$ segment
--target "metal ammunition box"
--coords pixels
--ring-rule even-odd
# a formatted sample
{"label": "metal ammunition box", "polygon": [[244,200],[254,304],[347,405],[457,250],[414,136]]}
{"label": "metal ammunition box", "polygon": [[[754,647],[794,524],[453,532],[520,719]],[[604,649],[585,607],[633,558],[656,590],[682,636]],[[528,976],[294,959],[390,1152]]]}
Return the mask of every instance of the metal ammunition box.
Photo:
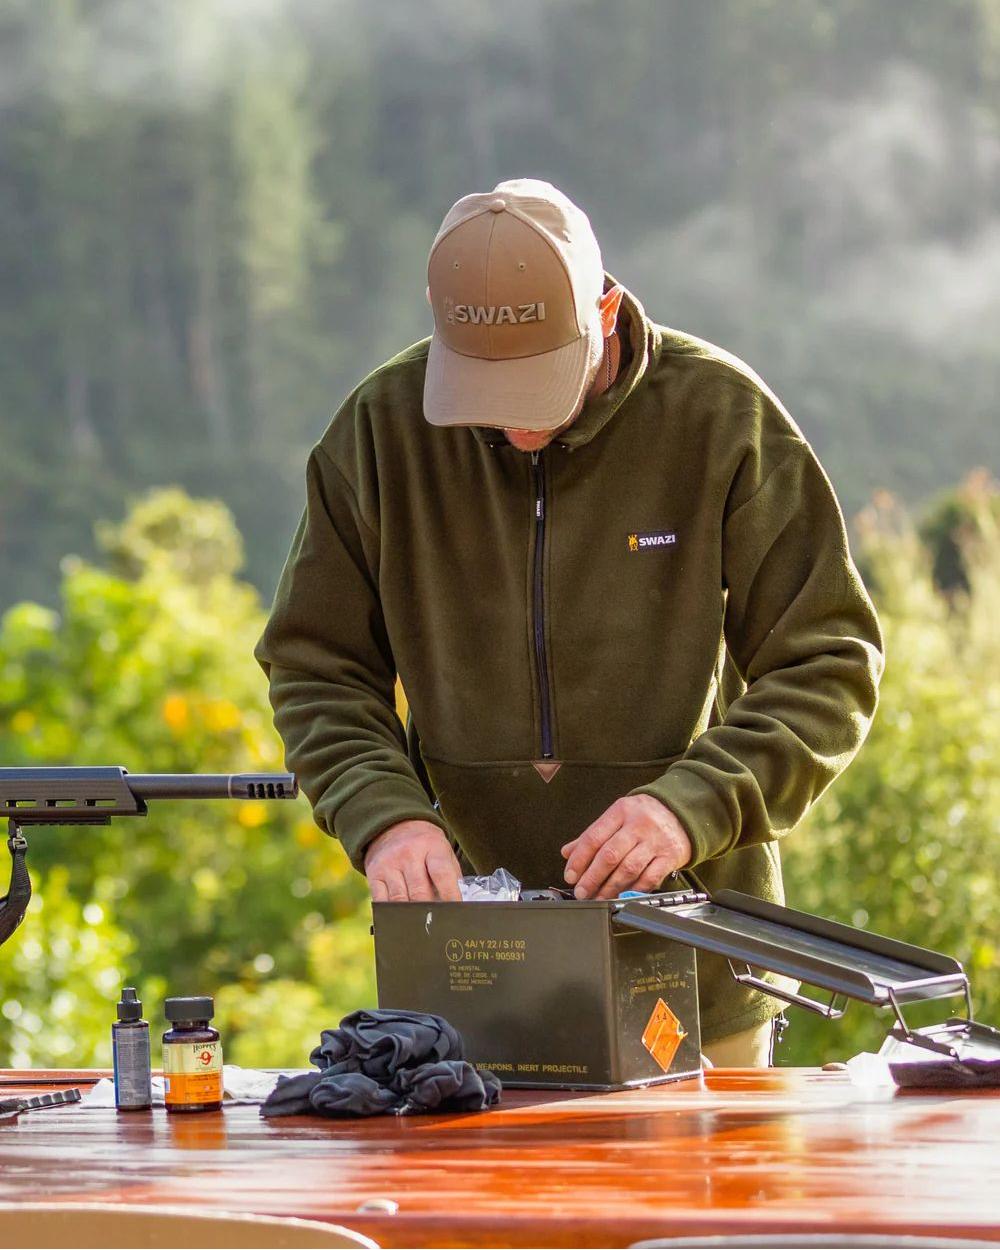
{"label": "metal ammunition box", "polygon": [[689,946],[615,924],[621,902],[526,901],[507,903],[377,903],[373,906],[379,1005],[441,1014],[463,1034],[468,1059],[495,1072],[510,1086],[606,1089],[676,1080],[701,1073],[699,1021],[695,951]]}

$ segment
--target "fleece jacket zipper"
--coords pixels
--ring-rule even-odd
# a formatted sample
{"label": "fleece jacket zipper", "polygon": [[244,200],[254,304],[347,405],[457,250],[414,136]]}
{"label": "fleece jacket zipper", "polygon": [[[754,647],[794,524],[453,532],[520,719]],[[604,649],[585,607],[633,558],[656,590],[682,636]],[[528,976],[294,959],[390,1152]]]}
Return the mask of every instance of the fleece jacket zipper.
{"label": "fleece jacket zipper", "polygon": [[553,759],[550,689],[549,685],[548,662],[545,639],[544,598],[544,548],[546,517],[545,504],[545,484],[544,461],[540,452],[534,451],[531,455],[535,505],[535,519],[533,565],[533,630],[541,725],[541,759]]}

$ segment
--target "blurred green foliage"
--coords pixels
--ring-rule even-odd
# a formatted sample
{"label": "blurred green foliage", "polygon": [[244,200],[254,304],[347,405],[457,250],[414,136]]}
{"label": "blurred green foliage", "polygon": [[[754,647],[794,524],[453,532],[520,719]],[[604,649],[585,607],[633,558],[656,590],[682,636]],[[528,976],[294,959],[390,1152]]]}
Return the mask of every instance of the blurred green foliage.
{"label": "blurred green foliage", "polygon": [[[887,662],[876,719],[861,753],[782,846],[788,902],[793,906],[959,957],[971,977],[977,1016],[1000,1025],[1000,935],[997,928],[997,883],[1000,878],[1000,568],[1000,529],[996,521],[997,487],[978,472],[954,494],[955,508],[964,518],[961,530],[947,536],[959,552],[969,589],[941,592],[934,582],[935,549],[926,547],[898,502],[883,494],[859,518],[860,550],[885,633]],[[841,1022],[827,1022],[791,1008],[791,1027],[779,1052],[781,1063],[817,1063],[878,1047],[888,1027],[887,1019],[855,1004]],[[911,1012],[917,1022],[943,1009],[938,1005]]]}
{"label": "blurred green foliage", "polygon": [[[134,965],[134,939],[108,917],[108,908],[92,896],[84,904],[69,891],[70,872],[64,867],[54,866],[35,882],[36,889],[21,929],[3,950],[0,978],[0,1008],[3,1043],[0,1055],[3,1066],[21,1067],[36,1066],[70,1067],[109,1062],[108,1003],[117,1000],[123,971]],[[148,996],[162,994],[162,979],[151,977],[143,984]]]}
{"label": "blurred green foliage", "polygon": [[[155,1017],[163,994],[216,993],[233,1060],[264,1059],[262,1036],[272,1063],[302,1064],[307,1037],[373,995],[366,924],[359,910],[366,892],[338,846],[320,832],[303,797],[293,804],[152,802],[148,818],[123,819],[108,827],[45,828],[30,835],[30,862],[36,882],[35,909],[0,957],[0,1052],[21,1063],[108,1063],[111,1007],[121,983],[136,983]],[[283,749],[272,725],[265,680],[251,653],[264,617],[256,590],[235,578],[240,543],[229,512],[216,502],[192,501],[178,490],[163,490],[140,500],[122,524],[99,529],[113,571],[73,558],[64,561],[59,611],[24,602],[7,611],[0,625],[0,764],[121,764],[132,772],[281,770]]]}
{"label": "blurred green foliage", "polygon": [[[121,983],[137,984],[156,1033],[165,994],[215,993],[228,1059],[246,1065],[303,1066],[321,1028],[375,999],[366,889],[335,842],[322,835],[302,798],[294,804],[152,803],[148,817],[95,828],[45,828],[29,835],[36,892],[28,918],[0,954],[0,1065],[108,1065],[113,1004]],[[886,629],[888,661],[876,723],[862,752],[783,846],[789,904],[951,953],[967,963],[982,1019],[1000,1021],[1000,954],[994,917],[1000,848],[1000,554],[995,485],[978,473],[954,494],[965,521],[954,535],[969,588],[940,591],[933,578],[934,554],[898,502],[883,494],[858,519],[858,550]],[[283,767],[262,675],[251,654],[265,615],[255,590],[239,580],[240,538],[226,509],[171,488],[138,500],[122,524],[99,527],[108,567],[65,559],[58,612],[25,601],[0,620],[0,764],[121,764],[133,771],[232,771]],[[878,1045],[889,1021],[855,1005],[841,1022],[821,1022],[794,1008],[780,1063],[817,1063]]]}
{"label": "blurred green foliage", "polygon": [[1000,523],[1000,496],[986,471],[979,470],[970,474],[960,489],[943,493],[934,499],[928,508],[919,528],[919,534],[931,552],[934,584],[945,593],[956,591],[967,593],[971,588],[972,575],[969,565],[984,544],[988,546]]}

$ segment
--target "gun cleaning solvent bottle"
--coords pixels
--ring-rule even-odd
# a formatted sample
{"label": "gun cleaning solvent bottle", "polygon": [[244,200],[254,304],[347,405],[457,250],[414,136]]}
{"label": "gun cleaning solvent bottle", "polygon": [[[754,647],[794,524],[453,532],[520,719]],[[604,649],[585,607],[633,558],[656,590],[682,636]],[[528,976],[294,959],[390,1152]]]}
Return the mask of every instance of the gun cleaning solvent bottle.
{"label": "gun cleaning solvent bottle", "polygon": [[112,1026],[112,1041],[115,1099],[117,1109],[121,1111],[146,1110],[152,1107],[150,1047],[149,1024],[142,1017],[142,1004],[134,987],[125,987],[117,1007],[117,1020]]}
{"label": "gun cleaning solvent bottle", "polygon": [[165,1105],[168,1112],[191,1112],[221,1110],[223,1097],[223,1055],[219,1031],[209,1024],[215,1012],[212,996],[168,998],[164,1005],[165,1017],[174,1026],[162,1035],[162,1059],[165,1082]]}

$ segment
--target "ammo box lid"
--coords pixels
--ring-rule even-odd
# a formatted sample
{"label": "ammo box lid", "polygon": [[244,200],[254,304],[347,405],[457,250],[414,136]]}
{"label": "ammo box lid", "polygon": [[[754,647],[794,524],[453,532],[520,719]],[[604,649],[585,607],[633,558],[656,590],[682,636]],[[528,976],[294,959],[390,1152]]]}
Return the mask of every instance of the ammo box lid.
{"label": "ammo box lid", "polygon": [[[768,902],[734,891],[721,891],[711,897],[678,895],[676,903],[668,893],[624,903],[613,918],[616,925],[641,929],[747,965],[748,974],[735,974],[738,979],[774,994],[774,987],[759,982],[748,973],[750,967],[790,977],[820,990],[880,1007],[951,997],[968,992],[968,980],[960,962],[942,954]],[[779,992],[777,996],[815,1007],[810,1000]]]}

